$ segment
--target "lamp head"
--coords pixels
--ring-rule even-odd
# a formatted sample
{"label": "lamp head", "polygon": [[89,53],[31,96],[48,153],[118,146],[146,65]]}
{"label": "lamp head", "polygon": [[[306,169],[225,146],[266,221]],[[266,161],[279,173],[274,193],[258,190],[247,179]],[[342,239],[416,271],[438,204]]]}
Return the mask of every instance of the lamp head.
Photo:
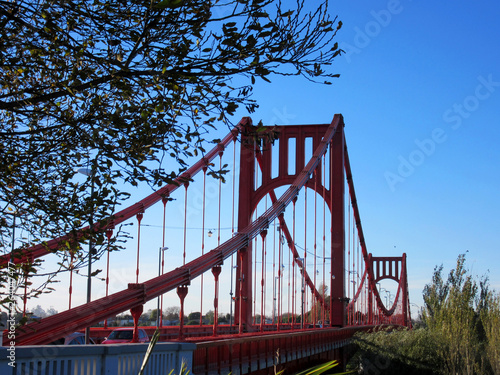
{"label": "lamp head", "polygon": [[75,170],[77,171],[76,172],[84,175],[88,177],[91,176],[92,172],[92,170],[88,168],[79,168]]}

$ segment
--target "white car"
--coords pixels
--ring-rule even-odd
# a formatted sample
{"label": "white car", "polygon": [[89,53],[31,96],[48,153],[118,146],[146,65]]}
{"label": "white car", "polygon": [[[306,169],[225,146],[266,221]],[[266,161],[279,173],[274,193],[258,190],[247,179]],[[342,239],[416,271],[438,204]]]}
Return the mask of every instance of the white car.
{"label": "white car", "polygon": [[[50,345],[85,345],[85,334],[79,332],[75,332],[56,340],[50,343]],[[90,340],[90,344],[95,344],[93,340],[91,338]]]}

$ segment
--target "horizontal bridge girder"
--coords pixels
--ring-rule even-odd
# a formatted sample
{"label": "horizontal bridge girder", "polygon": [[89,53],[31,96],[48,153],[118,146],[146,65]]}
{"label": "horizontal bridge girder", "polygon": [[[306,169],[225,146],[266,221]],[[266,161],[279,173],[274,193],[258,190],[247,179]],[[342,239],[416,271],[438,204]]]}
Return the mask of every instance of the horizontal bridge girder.
{"label": "horizontal bridge girder", "polygon": [[400,280],[402,267],[402,257],[371,257],[375,283],[383,279],[391,279],[397,282],[401,281]]}

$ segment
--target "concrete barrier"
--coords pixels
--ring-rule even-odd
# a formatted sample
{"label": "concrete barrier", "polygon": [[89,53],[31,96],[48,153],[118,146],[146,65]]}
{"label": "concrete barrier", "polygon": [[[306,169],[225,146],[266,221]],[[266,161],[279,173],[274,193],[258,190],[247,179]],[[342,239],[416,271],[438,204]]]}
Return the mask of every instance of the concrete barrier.
{"label": "concrete barrier", "polygon": [[[27,375],[137,375],[140,369],[147,349],[148,344],[114,344],[110,345],[87,345],[59,346],[55,345],[33,346],[16,346],[13,351],[6,347],[2,347],[0,351],[0,374]],[[186,343],[156,343],[144,373],[146,375],[162,375],[171,373],[176,375],[180,375],[182,363],[191,373],[193,358],[193,353],[196,348],[196,344]]]}

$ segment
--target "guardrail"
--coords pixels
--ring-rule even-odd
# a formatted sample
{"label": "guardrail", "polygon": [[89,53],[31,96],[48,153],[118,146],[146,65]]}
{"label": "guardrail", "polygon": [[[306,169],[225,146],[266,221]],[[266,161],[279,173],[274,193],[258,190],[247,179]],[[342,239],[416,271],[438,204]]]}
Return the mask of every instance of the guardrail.
{"label": "guardrail", "polygon": [[[193,364],[193,373],[197,375],[208,374],[246,374],[267,372],[275,366],[279,370],[285,368],[289,374],[298,363],[306,364],[306,360],[326,360],[340,359],[341,353],[340,349],[349,344],[352,337],[360,328],[348,328],[331,328],[311,330],[289,331],[282,333],[262,333],[236,338],[220,339],[216,341],[202,342],[197,342],[197,348],[194,353]],[[362,330],[368,329],[363,326]]]}
{"label": "guardrail", "polygon": [[[84,345],[62,346],[53,345],[33,346],[1,347],[0,374],[27,375],[101,375],[109,374],[118,375],[134,375],[139,372],[148,344],[114,344],[110,345]],[[181,371],[182,363],[188,370],[192,370],[192,359],[196,345],[191,343],[157,343],[152,353],[144,373],[146,375],[162,375],[171,373],[178,375]]]}

